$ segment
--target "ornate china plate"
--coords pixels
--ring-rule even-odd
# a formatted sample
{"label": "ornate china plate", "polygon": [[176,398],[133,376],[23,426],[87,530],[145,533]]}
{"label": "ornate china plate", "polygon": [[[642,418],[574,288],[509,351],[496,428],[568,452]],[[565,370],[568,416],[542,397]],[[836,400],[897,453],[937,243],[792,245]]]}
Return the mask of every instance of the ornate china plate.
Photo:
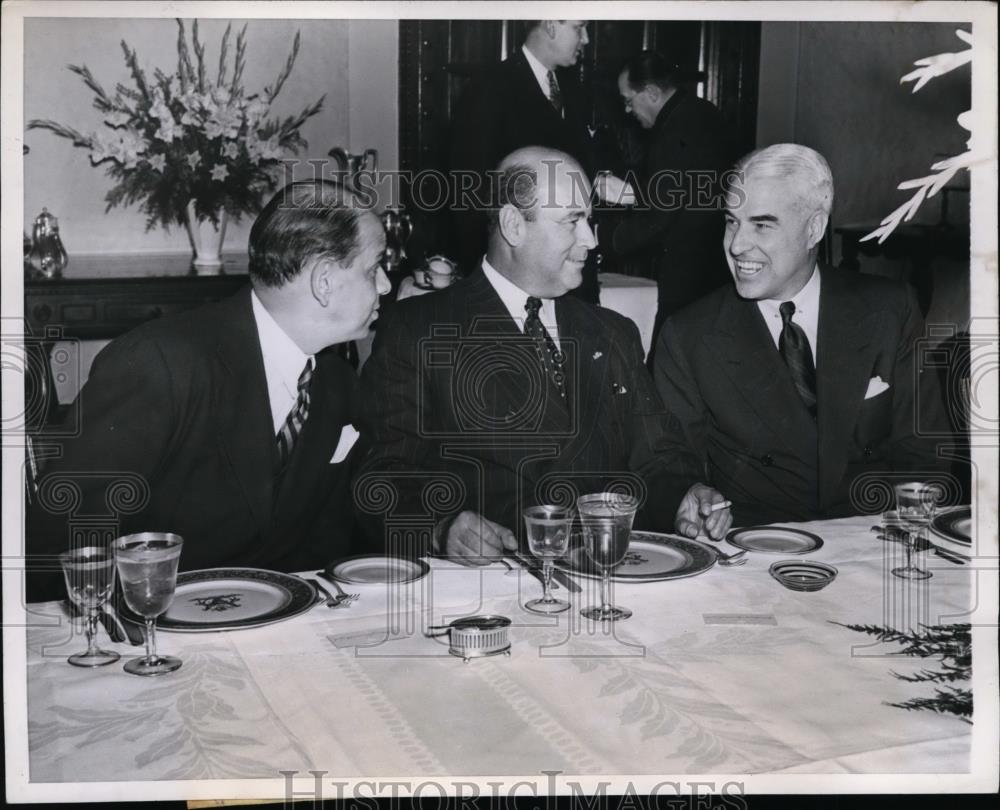
{"label": "ornate china plate", "polygon": [[398,584],[411,582],[422,578],[430,571],[429,567],[425,561],[378,555],[357,555],[334,562],[327,568],[327,572],[336,579],[342,582],[352,584]]}
{"label": "ornate china plate", "polygon": [[806,554],[823,547],[823,540],[817,535],[797,529],[773,526],[756,526],[732,530],[726,535],[726,541],[732,545],[753,552],[780,554]]}
{"label": "ornate china plate", "polygon": [[[695,576],[711,568],[717,560],[715,549],[705,544],[677,536],[641,531],[632,531],[630,537],[629,548],[623,561],[612,572],[613,580],[623,582],[653,582]],[[573,544],[564,558],[556,561],[555,566],[569,573],[594,578],[600,578],[599,570],[594,566],[583,545]]]}
{"label": "ornate china plate", "polygon": [[[316,602],[316,591],[312,583],[291,574],[250,568],[215,568],[178,573],[174,599],[169,609],[157,619],[157,629],[169,632],[206,632],[243,629],[270,624],[288,619],[307,611]],[[134,623],[143,624],[143,620],[123,606],[122,618]]]}

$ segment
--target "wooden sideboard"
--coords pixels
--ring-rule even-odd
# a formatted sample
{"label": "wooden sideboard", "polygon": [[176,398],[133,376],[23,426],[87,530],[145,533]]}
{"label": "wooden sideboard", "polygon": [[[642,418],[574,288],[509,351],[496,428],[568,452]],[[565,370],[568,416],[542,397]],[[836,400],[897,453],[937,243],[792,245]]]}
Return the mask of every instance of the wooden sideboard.
{"label": "wooden sideboard", "polygon": [[189,254],[129,254],[119,255],[72,257],[60,278],[27,278],[24,285],[25,315],[28,329],[34,336],[54,339],[111,339],[146,321],[192,308],[227,297],[248,283],[246,256],[227,256],[220,271],[214,275],[195,274]]}

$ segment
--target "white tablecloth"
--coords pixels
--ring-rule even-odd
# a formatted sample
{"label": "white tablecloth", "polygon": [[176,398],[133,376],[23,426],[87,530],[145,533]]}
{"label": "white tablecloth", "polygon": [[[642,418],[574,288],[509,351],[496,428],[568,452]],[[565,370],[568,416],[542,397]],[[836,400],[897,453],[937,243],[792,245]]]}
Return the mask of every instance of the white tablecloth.
{"label": "white tablecloth", "polygon": [[657,286],[656,281],[642,277],[630,276],[614,273],[603,273],[598,276],[600,284],[600,305],[616,311],[631,319],[638,327],[645,355],[649,356],[653,335],[653,330],[657,308]]}
{"label": "white tablecloth", "polygon": [[[361,598],[347,610],[318,606],[300,617],[267,627],[228,633],[159,635],[161,652],[179,655],[185,663],[177,673],[151,680],[126,675],[119,664],[92,670],[70,667],[64,658],[83,644],[66,620],[28,629],[28,707],[31,782],[279,778],[277,771],[320,769],[343,778],[391,774],[506,775],[558,770],[565,774],[966,772],[969,768],[970,725],[951,715],[905,710],[888,705],[933,692],[933,687],[894,678],[935,663],[887,655],[895,650],[834,622],[896,626],[967,621],[974,570],[929,555],[923,561],[935,576],[923,582],[898,580],[887,573],[902,552],[871,535],[869,517],[802,525],[826,541],[810,558],[837,565],[840,575],[827,589],[810,594],[786,590],[767,574],[775,555],[753,553],[744,567],[714,567],[696,578],[615,587],[615,600],[634,609],[634,616],[607,631],[580,618],[577,608],[596,600],[596,585],[587,579],[572,611],[553,618],[529,615],[518,606],[541,590],[536,579],[495,566],[480,571],[434,559],[430,576],[393,592],[379,585],[360,586]],[[463,662],[421,629],[466,614],[487,612],[511,616],[512,655]],[[61,616],[59,603],[31,606],[43,617]],[[141,650],[118,644],[124,657]],[[372,632],[355,648],[351,637]],[[378,641],[388,626],[394,640]]]}

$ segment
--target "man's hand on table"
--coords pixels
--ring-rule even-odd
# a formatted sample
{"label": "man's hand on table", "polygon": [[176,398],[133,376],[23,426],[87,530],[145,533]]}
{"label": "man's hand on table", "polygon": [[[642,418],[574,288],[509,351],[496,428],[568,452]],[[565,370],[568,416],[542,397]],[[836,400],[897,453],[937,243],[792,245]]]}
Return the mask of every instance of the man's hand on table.
{"label": "man's hand on table", "polygon": [[473,511],[463,511],[454,518],[447,527],[442,549],[445,556],[464,564],[485,565],[509,552],[517,551],[517,542],[513,532]]}
{"label": "man's hand on table", "polygon": [[713,505],[726,502],[724,496],[716,490],[701,483],[695,483],[688,491],[682,500],[675,517],[675,532],[690,538],[705,535],[714,540],[722,540],[732,525],[732,513],[729,507],[712,511]]}

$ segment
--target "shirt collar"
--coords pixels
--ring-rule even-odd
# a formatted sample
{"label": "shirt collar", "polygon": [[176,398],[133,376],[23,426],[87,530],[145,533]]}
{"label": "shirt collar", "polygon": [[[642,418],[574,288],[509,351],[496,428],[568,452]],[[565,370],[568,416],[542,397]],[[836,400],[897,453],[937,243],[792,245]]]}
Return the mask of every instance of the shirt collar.
{"label": "shirt collar", "polygon": [[[494,268],[484,256],[482,266],[484,274],[498,295],[511,316],[522,330],[527,315],[525,307],[529,295]],[[539,318],[555,341],[554,333],[556,324],[554,299],[540,298],[542,304],[539,314]]]}
{"label": "shirt collar", "polygon": [[255,291],[251,291],[251,300],[267,376],[277,374],[282,380],[291,382],[293,390],[297,385],[298,378],[307,362],[314,366],[314,356],[303,352],[274,319],[261,302]]}
{"label": "shirt collar", "polygon": [[815,266],[809,280],[797,294],[791,299],[765,299],[757,302],[765,315],[779,314],[779,307],[786,300],[790,300],[795,306],[795,313],[803,317],[817,317],[820,293],[820,274]]}
{"label": "shirt collar", "polygon": [[527,47],[526,45],[522,45],[522,51],[545,97],[549,98],[549,91],[548,70]]}

